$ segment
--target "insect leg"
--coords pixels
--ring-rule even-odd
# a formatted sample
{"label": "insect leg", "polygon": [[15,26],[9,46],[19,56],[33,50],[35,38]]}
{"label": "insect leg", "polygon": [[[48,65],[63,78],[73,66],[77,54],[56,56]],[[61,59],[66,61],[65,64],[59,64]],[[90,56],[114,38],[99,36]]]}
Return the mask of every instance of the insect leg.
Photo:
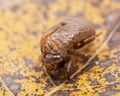
{"label": "insect leg", "polygon": [[70,79],[70,74],[72,62],[70,60],[66,65],[65,70],[66,68],[66,77],[69,81]]}
{"label": "insect leg", "polygon": [[78,50],[73,50],[71,49],[67,51],[70,53],[70,54],[79,56],[84,57],[89,57],[91,55],[84,53],[86,52],[82,52]]}
{"label": "insect leg", "polygon": [[95,36],[91,36],[93,37],[90,37],[84,40],[83,42],[86,44],[94,40],[95,38]]}
{"label": "insect leg", "polygon": [[85,44],[90,42],[94,40],[94,39],[102,34],[102,32],[101,32],[97,34],[84,40],[84,42]]}
{"label": "insect leg", "polygon": [[70,74],[72,62],[70,60],[67,67],[67,79],[70,80]]}
{"label": "insect leg", "polygon": [[43,68],[46,74],[50,80],[50,82],[54,85],[52,86],[56,86],[56,85],[53,81],[51,77],[48,73],[44,65]]}

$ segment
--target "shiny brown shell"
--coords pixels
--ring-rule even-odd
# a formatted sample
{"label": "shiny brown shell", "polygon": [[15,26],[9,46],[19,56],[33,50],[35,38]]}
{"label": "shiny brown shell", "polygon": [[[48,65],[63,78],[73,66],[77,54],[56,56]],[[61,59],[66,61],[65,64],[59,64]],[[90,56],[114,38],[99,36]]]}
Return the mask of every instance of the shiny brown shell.
{"label": "shiny brown shell", "polygon": [[67,49],[73,49],[75,50],[84,46],[83,42],[89,38],[95,36],[95,31],[93,25],[94,24],[92,24],[88,21],[82,18],[74,18],[76,17],[67,19],[52,27],[48,30],[41,40],[40,45],[41,45],[41,49],[42,53],[56,54],[60,54],[62,51],[62,53],[66,52]]}

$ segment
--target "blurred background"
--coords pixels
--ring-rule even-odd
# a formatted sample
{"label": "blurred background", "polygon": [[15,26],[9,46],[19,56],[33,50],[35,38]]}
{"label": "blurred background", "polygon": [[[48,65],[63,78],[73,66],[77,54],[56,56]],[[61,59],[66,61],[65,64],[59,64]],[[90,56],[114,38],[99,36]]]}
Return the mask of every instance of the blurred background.
{"label": "blurred background", "polygon": [[[116,33],[110,41],[105,47],[102,52],[98,54],[96,58],[90,63],[91,65],[81,73],[70,81],[68,84],[63,85],[60,87],[52,85],[50,79],[40,67],[42,63],[39,61],[40,51],[40,47],[39,43],[42,36],[44,32],[46,32],[48,28],[65,19],[65,18],[73,16],[82,17],[92,22],[95,26],[96,33],[103,32],[100,36],[96,38],[92,45],[86,47],[86,52],[93,55],[103,43],[106,39],[108,35],[111,31],[109,29],[113,27],[115,23],[118,19],[120,15],[120,0],[0,0],[0,96],[51,96],[109,96],[120,96],[120,66],[119,64],[120,60],[119,55],[120,57],[120,29],[117,30]],[[78,68],[80,68],[86,62],[81,59],[77,64]],[[61,85],[60,79],[57,81],[53,81],[60,85]],[[98,61],[100,63],[95,64],[94,61]],[[45,94],[49,93],[49,95]]]}

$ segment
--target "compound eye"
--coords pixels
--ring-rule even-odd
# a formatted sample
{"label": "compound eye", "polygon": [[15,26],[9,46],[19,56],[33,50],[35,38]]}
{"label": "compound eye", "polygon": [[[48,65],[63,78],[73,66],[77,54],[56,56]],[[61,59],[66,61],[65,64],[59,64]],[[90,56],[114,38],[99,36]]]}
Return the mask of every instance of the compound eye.
{"label": "compound eye", "polygon": [[59,59],[62,57],[59,55],[47,54],[44,56],[48,59],[55,59],[53,60]]}
{"label": "compound eye", "polygon": [[54,58],[53,57],[53,55],[51,54],[47,54],[44,56],[48,59]]}
{"label": "compound eye", "polygon": [[59,55],[55,55],[53,58],[53,59],[55,63],[59,63],[64,60],[63,59],[60,55]]}
{"label": "compound eye", "polygon": [[47,54],[46,56],[45,54],[45,58],[48,60],[46,61],[50,61],[54,63],[54,64],[57,63],[61,62],[63,59],[60,55],[51,54]]}
{"label": "compound eye", "polygon": [[61,58],[61,56],[59,55],[54,55],[53,58],[55,60],[57,60]]}

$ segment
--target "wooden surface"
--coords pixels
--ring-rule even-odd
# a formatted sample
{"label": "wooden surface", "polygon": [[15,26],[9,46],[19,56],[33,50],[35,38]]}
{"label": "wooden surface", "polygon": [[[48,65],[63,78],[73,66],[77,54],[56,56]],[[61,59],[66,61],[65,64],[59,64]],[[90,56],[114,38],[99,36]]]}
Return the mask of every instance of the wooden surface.
{"label": "wooden surface", "polygon": [[[120,8],[120,0],[45,0],[39,1],[35,0],[32,2],[24,2],[20,4],[12,3],[8,4],[9,6],[3,9],[0,6],[0,96],[59,96],[120,96],[120,37],[120,29],[117,30],[115,34],[110,41],[96,57],[92,61],[88,67],[71,80],[67,84],[60,80],[54,80],[55,83],[57,83],[57,86],[53,86],[51,82],[49,77],[45,74],[44,70],[40,68],[41,64],[39,60],[40,50],[39,42],[42,35],[47,29],[65,18],[71,16],[76,16],[80,17],[81,16],[94,23],[96,29],[96,33],[102,32],[102,34],[92,43],[84,48],[85,52],[91,54],[92,57],[95,52],[99,49],[106,40],[111,31],[109,30],[114,26],[113,24],[115,20],[110,21],[108,17],[110,16],[111,11]],[[83,60],[82,57],[79,62],[75,63],[79,67],[75,71],[83,66],[87,60]]]}

